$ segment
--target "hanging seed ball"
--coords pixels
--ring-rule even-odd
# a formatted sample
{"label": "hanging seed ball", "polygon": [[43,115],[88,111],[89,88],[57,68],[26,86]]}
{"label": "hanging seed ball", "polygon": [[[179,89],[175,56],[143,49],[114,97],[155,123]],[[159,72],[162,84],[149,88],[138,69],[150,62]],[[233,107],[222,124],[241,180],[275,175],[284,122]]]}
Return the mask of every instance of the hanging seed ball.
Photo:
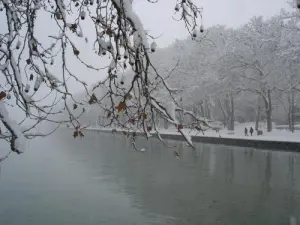
{"label": "hanging seed ball", "polygon": [[204,32],[204,28],[203,25],[201,25],[200,30],[201,34],[202,33]]}

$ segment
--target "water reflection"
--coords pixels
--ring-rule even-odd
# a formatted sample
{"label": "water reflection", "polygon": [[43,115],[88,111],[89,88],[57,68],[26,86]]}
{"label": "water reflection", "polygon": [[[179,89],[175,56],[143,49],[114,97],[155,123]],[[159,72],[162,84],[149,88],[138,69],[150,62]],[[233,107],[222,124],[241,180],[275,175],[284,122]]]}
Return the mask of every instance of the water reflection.
{"label": "water reflection", "polygon": [[[56,143],[52,142],[53,151],[42,156],[42,158],[56,159],[56,163],[65,173],[55,171],[50,174],[55,177],[56,186],[47,189],[56,188],[58,193],[69,183],[83,187],[76,193],[85,196],[85,198],[75,196],[76,192],[66,195],[58,195],[65,201],[74,201],[78,200],[75,212],[82,210],[83,217],[89,210],[89,216],[95,221],[99,221],[99,212],[90,206],[100,208],[105,212],[100,215],[107,219],[100,224],[133,224],[139,220],[139,224],[184,224],[227,225],[255,224],[270,225],[299,223],[300,207],[300,166],[299,155],[291,153],[260,151],[254,149],[205,144],[198,143],[195,150],[188,148],[184,142],[166,140],[165,145],[161,144],[157,139],[150,139],[147,143],[144,138],[138,138],[137,147],[148,149],[143,154],[132,149],[130,140],[120,135],[100,134],[96,132],[86,132],[86,137],[81,140],[73,140],[71,136],[63,133],[55,137]],[[35,164],[38,159],[35,154],[27,159],[28,163]],[[123,208],[114,203],[119,200],[123,202],[123,206],[129,209],[122,213]],[[173,154],[174,149],[180,154],[180,160],[176,160]],[[32,184],[26,184],[31,188],[38,184],[36,180],[31,179]],[[0,187],[0,196],[10,191]],[[52,169],[46,160],[42,163]],[[75,219],[71,224],[81,224]],[[26,176],[31,176],[31,170]],[[46,192],[50,196],[54,193]],[[175,146],[170,149],[166,146]],[[0,182],[8,182],[7,179]],[[85,224],[97,224],[92,222]],[[12,173],[16,176],[18,172]],[[44,179],[45,182],[51,178]],[[24,195],[29,194],[24,191]],[[115,211],[110,208],[115,207]]]}

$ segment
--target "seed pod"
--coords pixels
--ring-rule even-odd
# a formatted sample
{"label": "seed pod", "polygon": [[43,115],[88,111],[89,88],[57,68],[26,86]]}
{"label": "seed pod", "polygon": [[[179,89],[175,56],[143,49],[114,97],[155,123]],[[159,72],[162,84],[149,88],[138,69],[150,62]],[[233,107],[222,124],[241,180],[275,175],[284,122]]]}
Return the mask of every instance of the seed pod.
{"label": "seed pod", "polygon": [[25,93],[28,93],[30,89],[30,84],[28,82],[25,87],[25,91],[24,89]]}
{"label": "seed pod", "polygon": [[157,45],[156,42],[152,42],[151,45],[151,52],[155,52],[156,50]]}
{"label": "seed pod", "polygon": [[19,40],[16,45],[16,49],[20,49],[21,43],[21,41]]}
{"label": "seed pod", "polygon": [[124,55],[124,59],[128,59],[128,52],[129,51],[125,50]]}
{"label": "seed pod", "polygon": [[80,13],[80,16],[82,20],[84,20],[86,16],[86,12],[82,10]]}
{"label": "seed pod", "polygon": [[197,38],[197,31],[196,28],[193,32],[192,36],[195,38],[196,36]]}
{"label": "seed pod", "polygon": [[200,32],[203,33],[204,32],[204,28],[202,24],[200,27]]}
{"label": "seed pod", "polygon": [[36,79],[34,86],[34,91],[37,91],[39,88],[43,80],[43,78],[42,77],[38,75],[38,77]]}

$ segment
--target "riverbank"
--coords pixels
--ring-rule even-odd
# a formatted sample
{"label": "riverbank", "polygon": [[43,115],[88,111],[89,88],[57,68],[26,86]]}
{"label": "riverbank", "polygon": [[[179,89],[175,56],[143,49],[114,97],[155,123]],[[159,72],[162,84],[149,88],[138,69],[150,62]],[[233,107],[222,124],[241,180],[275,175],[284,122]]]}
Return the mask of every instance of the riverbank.
{"label": "riverbank", "polygon": [[[250,128],[253,124],[241,124],[236,127],[235,132],[230,132],[225,129],[220,130],[219,133],[211,130],[205,131],[204,134],[200,132],[193,130],[192,131],[188,129],[183,130],[191,136],[193,142],[197,142],[219,144],[227,145],[232,146],[251,147],[256,148],[283,151],[296,152],[300,152],[300,131],[295,131],[294,133],[284,130],[279,130],[275,129],[271,132],[267,132],[263,128],[263,135],[257,137],[256,133],[251,136],[244,136],[244,127]],[[185,141],[184,137],[174,129],[159,129],[160,135],[163,139],[180,140]],[[84,129],[86,130],[112,133],[112,128],[103,128],[89,127]],[[119,134],[123,134],[124,130],[117,128],[115,133]],[[155,132],[150,132],[153,137],[157,137],[157,133],[156,135]],[[143,132],[137,132],[137,135],[143,135]]]}

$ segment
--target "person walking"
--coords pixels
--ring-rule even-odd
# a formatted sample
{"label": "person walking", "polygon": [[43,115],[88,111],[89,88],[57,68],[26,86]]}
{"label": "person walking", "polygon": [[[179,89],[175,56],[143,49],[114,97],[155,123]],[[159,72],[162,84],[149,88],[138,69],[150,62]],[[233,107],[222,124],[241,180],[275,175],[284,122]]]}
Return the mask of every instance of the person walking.
{"label": "person walking", "polygon": [[245,130],[244,133],[245,131],[245,136],[248,136],[248,130],[245,126]]}
{"label": "person walking", "polygon": [[251,126],[250,131],[251,137],[253,134],[254,130]]}

